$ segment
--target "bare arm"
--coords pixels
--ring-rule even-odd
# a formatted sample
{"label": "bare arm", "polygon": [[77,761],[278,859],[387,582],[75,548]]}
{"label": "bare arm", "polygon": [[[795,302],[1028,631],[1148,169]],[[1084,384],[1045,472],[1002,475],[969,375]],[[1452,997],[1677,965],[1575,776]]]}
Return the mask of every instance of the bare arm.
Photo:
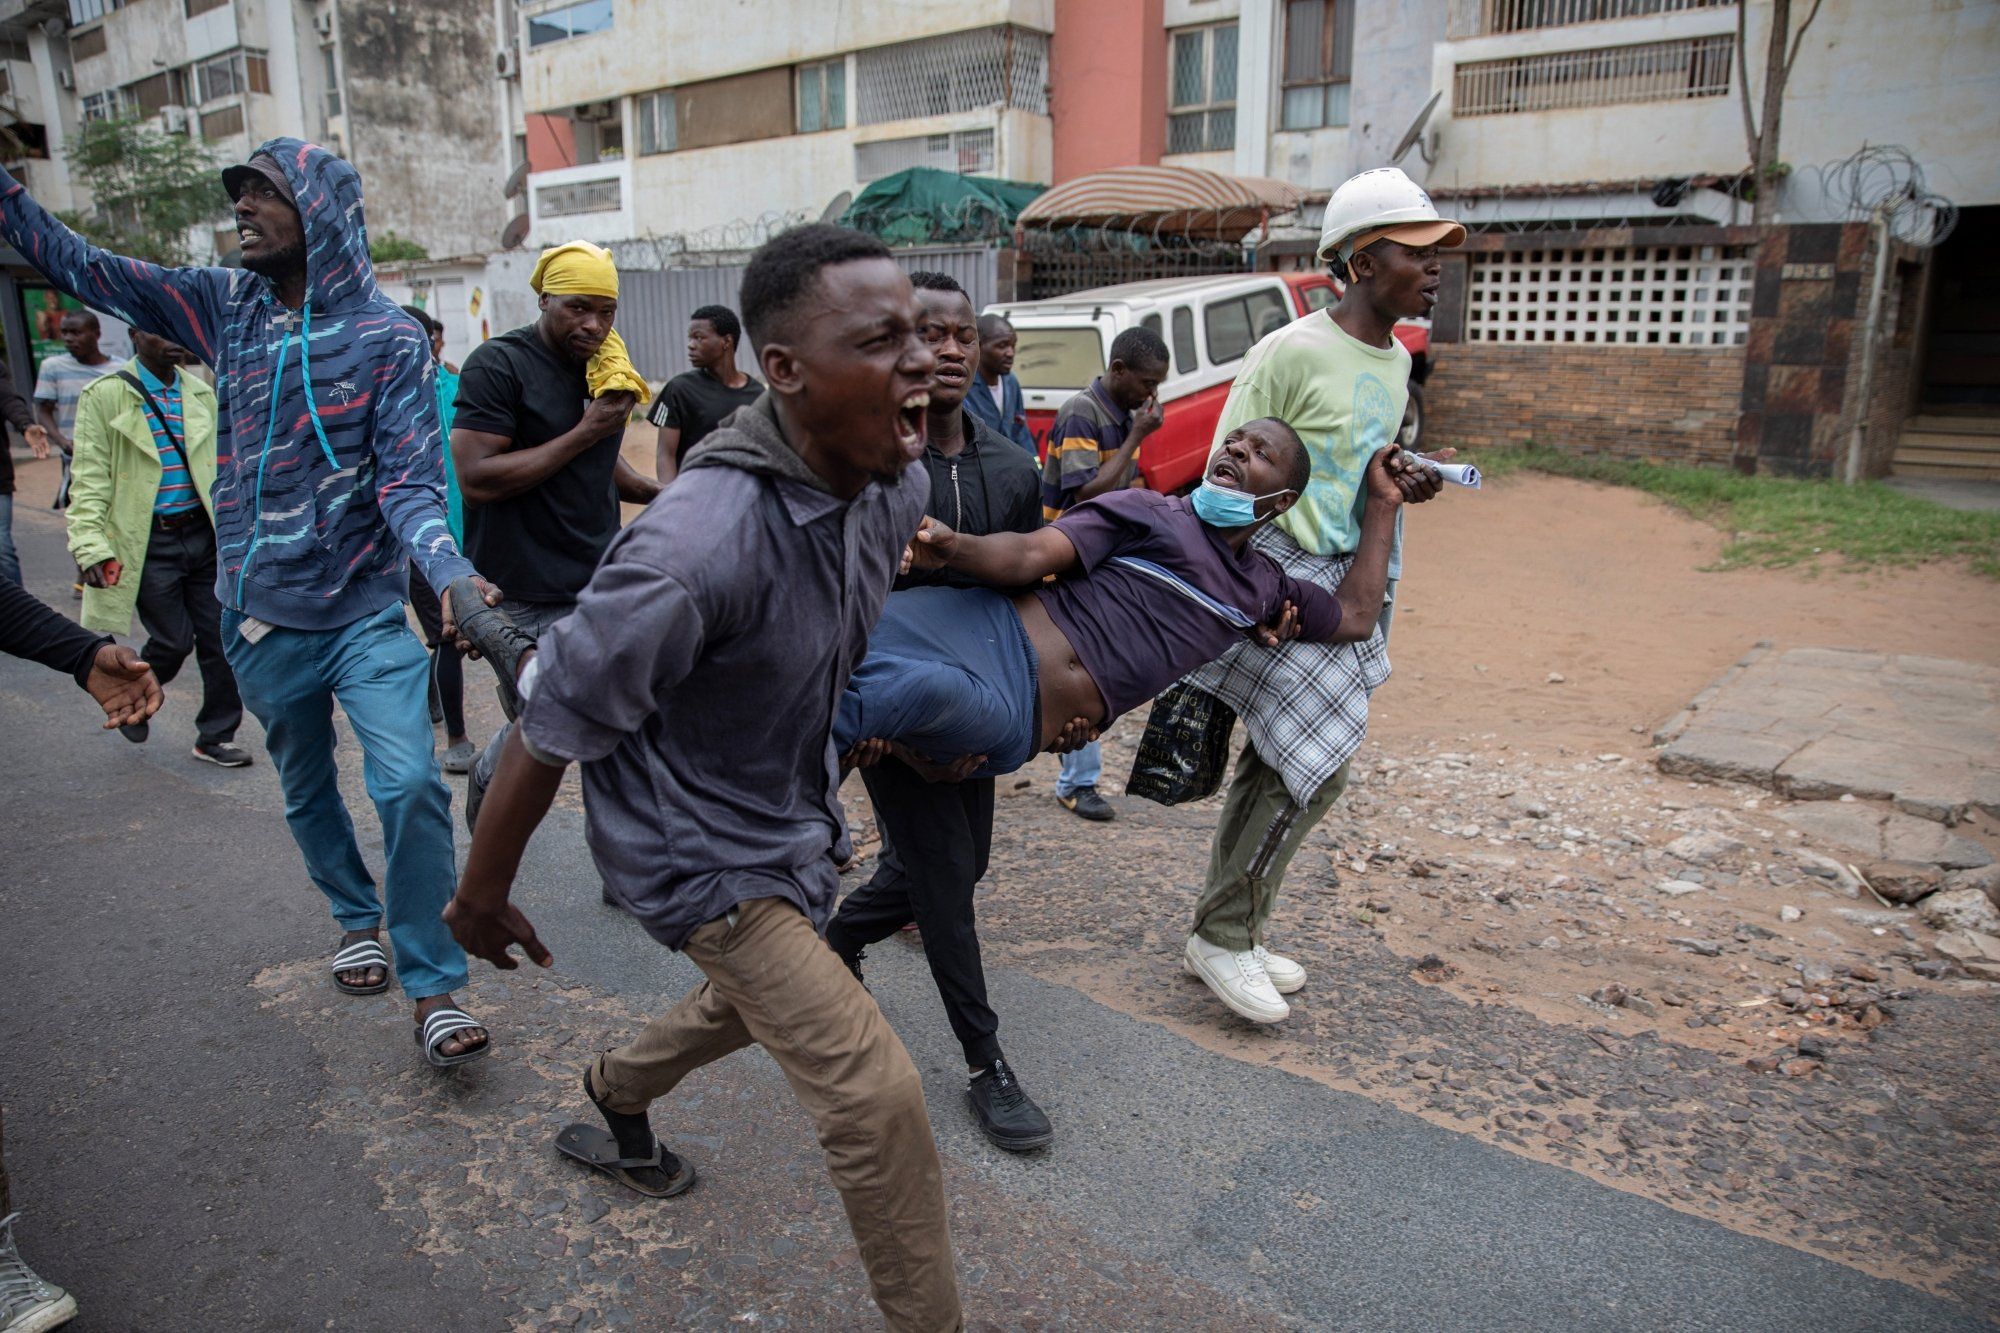
{"label": "bare arm", "polygon": [[1366,493],[1360,541],[1353,562],[1335,593],[1343,614],[1332,642],[1355,642],[1371,636],[1385,601],[1388,565],[1395,538],[1397,511],[1405,503],[1421,503],[1435,496],[1443,483],[1437,471],[1412,463],[1395,445],[1378,450],[1367,466],[1364,477]]}
{"label": "bare arm", "polygon": [[1003,532],[980,535],[959,533],[927,517],[911,543],[912,567],[930,569],[949,567],[990,586],[1009,588],[1025,587],[1075,567],[1079,559],[1074,545],[1058,528],[1050,527],[1027,533]]}
{"label": "bare arm", "polygon": [[65,453],[72,452],[72,443],[62,432],[57,422],[56,404],[43,400],[36,400],[35,407],[37,419],[44,429],[49,443]]}
{"label": "bare arm", "polygon": [[538,938],[529,920],[508,899],[527,841],[550,808],[566,767],[543,763],[529,754],[516,727],[507,737],[473,837],[459,888],[442,915],[455,938],[468,952],[506,970],[519,966],[508,953],[509,946],[519,943],[530,960],[543,967],[551,966],[552,956]]}
{"label": "bare arm", "polygon": [[619,499],[624,502],[645,505],[658,496],[663,487],[662,483],[637,471],[621,457],[616,463],[614,469],[614,483]]}
{"label": "bare arm", "polygon": [[678,474],[678,456],[681,431],[679,427],[663,426],[658,428],[656,451],[656,477],[662,487],[672,482]]}
{"label": "bare arm", "polygon": [[615,393],[591,400],[576,428],[531,449],[512,449],[512,438],[456,426],[451,433],[451,448],[462,496],[469,505],[489,504],[512,498],[537,487],[577,456],[620,427],[629,414],[634,398],[630,393]]}

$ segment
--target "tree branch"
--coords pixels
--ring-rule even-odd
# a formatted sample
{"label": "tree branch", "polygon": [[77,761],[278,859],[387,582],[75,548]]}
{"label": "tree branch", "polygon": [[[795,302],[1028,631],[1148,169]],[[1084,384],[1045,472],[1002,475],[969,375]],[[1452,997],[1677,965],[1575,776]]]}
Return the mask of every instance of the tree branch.
{"label": "tree branch", "polygon": [[1747,45],[1746,20],[1747,4],[1739,2],[1737,6],[1736,47],[1738,70],[1739,99],[1745,131],[1749,165],[1754,174],[1759,155],[1758,133],[1753,118],[1746,50]]}
{"label": "tree branch", "polygon": [[1784,71],[1787,84],[1794,64],[1800,52],[1806,32],[1820,11],[1823,0],[1813,0],[1812,6],[1794,34],[1784,65]]}

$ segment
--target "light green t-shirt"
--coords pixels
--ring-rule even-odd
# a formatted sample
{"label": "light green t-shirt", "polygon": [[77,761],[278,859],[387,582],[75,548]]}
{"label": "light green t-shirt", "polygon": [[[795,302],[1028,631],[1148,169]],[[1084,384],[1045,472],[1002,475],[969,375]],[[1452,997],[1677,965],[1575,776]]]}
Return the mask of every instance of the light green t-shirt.
{"label": "light green t-shirt", "polygon": [[[1304,549],[1320,556],[1356,550],[1365,503],[1364,472],[1372,454],[1392,441],[1401,425],[1407,403],[1411,358],[1401,343],[1392,339],[1390,348],[1374,348],[1345,333],[1323,309],[1306,315],[1265,337],[1251,349],[1226,401],[1213,445],[1244,422],[1270,416],[1286,421],[1304,440],[1312,459],[1312,479],[1301,500],[1276,521]],[[1390,564],[1390,578],[1400,576],[1400,512],[1397,543]]]}

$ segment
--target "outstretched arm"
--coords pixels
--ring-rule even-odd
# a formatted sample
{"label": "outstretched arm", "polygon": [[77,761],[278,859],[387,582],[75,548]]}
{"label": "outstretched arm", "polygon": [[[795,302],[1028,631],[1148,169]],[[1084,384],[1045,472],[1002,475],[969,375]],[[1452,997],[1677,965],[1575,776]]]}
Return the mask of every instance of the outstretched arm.
{"label": "outstretched arm", "polygon": [[1412,465],[1393,444],[1375,452],[1364,474],[1365,500],[1360,541],[1353,562],[1335,594],[1342,610],[1337,630],[1325,641],[1352,642],[1367,639],[1373,632],[1385,601],[1389,559],[1395,538],[1397,511],[1404,503],[1420,503],[1435,496],[1442,482],[1435,470]]}
{"label": "outstretched arm", "polygon": [[529,837],[549,811],[567,765],[544,762],[528,752],[518,726],[505,739],[492,783],[484,799],[459,888],[442,915],[457,942],[469,953],[506,970],[519,966],[507,950],[517,943],[537,966],[549,967],[554,959],[524,914],[508,900]]}
{"label": "outstretched arm", "polygon": [[1048,576],[1064,572],[1078,565],[1077,548],[1058,528],[1050,527],[1031,532],[1003,532],[980,535],[959,533],[931,518],[925,518],[911,545],[911,569],[950,568],[994,587],[1015,588],[1030,586]]}
{"label": "outstretched arm", "polygon": [[176,342],[213,366],[217,360],[216,332],[231,283],[250,276],[216,268],[169,268],[113,254],[91,245],[35,202],[13,177],[0,168],[0,236],[61,291],[132,326]]}

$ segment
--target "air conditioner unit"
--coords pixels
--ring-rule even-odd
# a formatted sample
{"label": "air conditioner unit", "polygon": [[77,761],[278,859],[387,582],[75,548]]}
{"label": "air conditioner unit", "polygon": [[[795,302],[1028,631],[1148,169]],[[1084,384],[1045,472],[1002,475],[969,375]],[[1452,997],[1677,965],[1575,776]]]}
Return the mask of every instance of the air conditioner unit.
{"label": "air conditioner unit", "polygon": [[161,119],[163,129],[170,134],[188,134],[191,126],[191,115],[187,107],[170,105],[162,108]]}
{"label": "air conditioner unit", "polygon": [[572,118],[579,121],[594,122],[609,122],[618,118],[618,107],[616,102],[608,101],[576,104],[572,109]]}
{"label": "air conditioner unit", "polygon": [[331,9],[315,13],[313,21],[315,31],[322,40],[330,40],[333,36],[333,27],[334,19]]}
{"label": "air conditioner unit", "polygon": [[74,91],[76,87],[75,75],[72,69],[65,68],[57,71],[57,78],[60,88],[69,91]]}
{"label": "air conditioner unit", "polygon": [[496,75],[502,79],[511,79],[518,78],[520,73],[520,60],[518,47],[510,46],[496,50]]}

